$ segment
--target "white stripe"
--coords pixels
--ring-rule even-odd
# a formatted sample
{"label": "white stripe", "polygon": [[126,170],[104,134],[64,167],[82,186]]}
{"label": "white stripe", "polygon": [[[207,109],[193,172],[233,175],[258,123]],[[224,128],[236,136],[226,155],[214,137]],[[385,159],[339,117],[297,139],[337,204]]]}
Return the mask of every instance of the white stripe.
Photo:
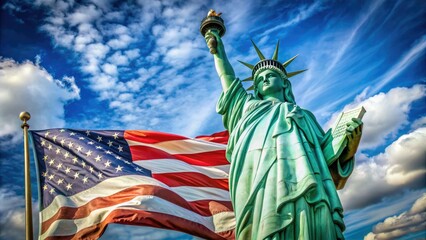
{"label": "white stripe", "polygon": [[58,208],[66,206],[67,207],[79,207],[87,203],[96,198],[106,197],[128,188],[138,185],[143,184],[156,186],[160,186],[176,193],[183,197],[187,201],[207,200],[206,199],[222,201],[230,201],[229,191],[214,188],[202,187],[169,187],[161,182],[149,177],[138,175],[127,175],[108,179],[84,191],[68,197],[61,195],[56,196],[50,205],[42,211],[42,217],[45,221],[56,214]]}
{"label": "white stripe", "polygon": [[140,175],[125,175],[127,176],[122,176],[108,179],[90,188],[78,193],[68,197],[61,195],[56,196],[50,204],[43,211],[43,219],[48,219],[54,216],[59,207],[79,207],[87,203],[96,198],[101,197],[106,197],[114,194],[124,189],[132,187],[137,185],[144,184],[158,186],[172,190],[168,186],[161,182],[153,178]]}
{"label": "white stripe", "polygon": [[234,212],[222,212],[209,217],[203,216],[181,207],[161,198],[154,196],[138,196],[131,200],[112,206],[91,211],[90,215],[84,218],[71,220],[67,219],[61,219],[57,220],[51,224],[44,234],[39,237],[43,239],[50,236],[63,236],[72,235],[88,227],[99,223],[105,220],[108,215],[115,209],[141,210],[172,215],[203,225],[213,232],[222,232],[233,229],[235,226]]}
{"label": "white stripe", "polygon": [[222,144],[205,141],[204,140],[194,139],[176,140],[160,142],[161,143],[150,144],[126,139],[129,146],[146,146],[159,149],[166,152],[170,154],[192,154],[213,151],[222,150],[226,150],[226,145]]}
{"label": "white stripe", "polygon": [[228,175],[230,164],[225,165],[211,166],[198,166],[192,165],[182,161],[173,159],[157,159],[155,160],[148,160],[138,161],[136,160],[132,162],[136,164],[152,171],[152,173],[156,173],[158,174],[165,173],[188,172],[195,172],[203,174],[211,178],[216,179],[227,179],[229,175]]}
{"label": "white stripe", "polygon": [[216,188],[208,187],[194,187],[184,186],[180,186],[178,187],[171,187],[172,190],[181,196],[187,201],[207,200],[226,201],[231,201],[230,198],[229,191],[224,190]]}

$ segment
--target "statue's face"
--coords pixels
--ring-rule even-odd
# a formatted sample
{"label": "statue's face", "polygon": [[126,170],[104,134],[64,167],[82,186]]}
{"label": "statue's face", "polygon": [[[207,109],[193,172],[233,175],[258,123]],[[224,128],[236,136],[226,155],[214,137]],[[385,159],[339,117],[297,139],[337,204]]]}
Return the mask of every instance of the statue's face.
{"label": "statue's face", "polygon": [[255,81],[258,92],[260,95],[264,96],[278,92],[282,91],[284,87],[284,83],[280,75],[276,72],[272,70],[268,69],[263,71],[262,71],[257,77]]}

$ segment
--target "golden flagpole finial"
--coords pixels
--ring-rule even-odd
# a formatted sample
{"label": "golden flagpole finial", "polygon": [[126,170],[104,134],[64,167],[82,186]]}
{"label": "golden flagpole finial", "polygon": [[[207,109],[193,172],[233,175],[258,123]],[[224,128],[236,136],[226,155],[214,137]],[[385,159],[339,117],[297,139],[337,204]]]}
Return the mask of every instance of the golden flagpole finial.
{"label": "golden flagpole finial", "polygon": [[27,122],[32,116],[27,112],[21,112],[19,117],[23,122],[21,126],[23,130],[24,138],[24,165],[25,187],[25,204],[26,206],[25,211],[26,215],[25,219],[26,231],[26,240],[33,240],[32,212],[31,190],[30,173],[29,149],[28,136],[28,130],[29,126]]}

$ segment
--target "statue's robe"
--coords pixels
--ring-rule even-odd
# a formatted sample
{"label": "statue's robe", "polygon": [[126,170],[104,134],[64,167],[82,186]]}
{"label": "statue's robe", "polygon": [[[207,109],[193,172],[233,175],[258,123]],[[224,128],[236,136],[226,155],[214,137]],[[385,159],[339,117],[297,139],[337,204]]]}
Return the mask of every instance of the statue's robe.
{"label": "statue's robe", "polygon": [[308,240],[321,239],[327,240],[344,238],[342,233],[345,229],[342,206],[336,191],[336,186],[342,187],[353,169],[353,158],[341,165],[339,158],[333,162],[326,163],[323,149],[331,140],[330,133],[325,134],[312,113],[288,102],[275,102],[257,99],[245,91],[239,80],[235,80],[227,91],[221,94],[216,110],[223,115],[224,124],[230,133],[227,151],[227,158],[230,162],[230,192],[236,218],[236,239],[304,239]]}

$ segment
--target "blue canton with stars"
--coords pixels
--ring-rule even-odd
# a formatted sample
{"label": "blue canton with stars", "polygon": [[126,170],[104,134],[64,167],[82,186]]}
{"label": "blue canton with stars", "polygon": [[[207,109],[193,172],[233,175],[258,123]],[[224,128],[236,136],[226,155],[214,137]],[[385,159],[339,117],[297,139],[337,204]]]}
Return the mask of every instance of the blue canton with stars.
{"label": "blue canton with stars", "polygon": [[127,175],[142,175],[151,177],[150,171],[133,163],[129,147],[123,135],[125,131],[97,131],[65,129],[47,129],[49,130],[30,131],[37,159],[41,198],[42,208],[47,207],[53,200],[58,195],[70,196],[90,188],[107,179]]}

